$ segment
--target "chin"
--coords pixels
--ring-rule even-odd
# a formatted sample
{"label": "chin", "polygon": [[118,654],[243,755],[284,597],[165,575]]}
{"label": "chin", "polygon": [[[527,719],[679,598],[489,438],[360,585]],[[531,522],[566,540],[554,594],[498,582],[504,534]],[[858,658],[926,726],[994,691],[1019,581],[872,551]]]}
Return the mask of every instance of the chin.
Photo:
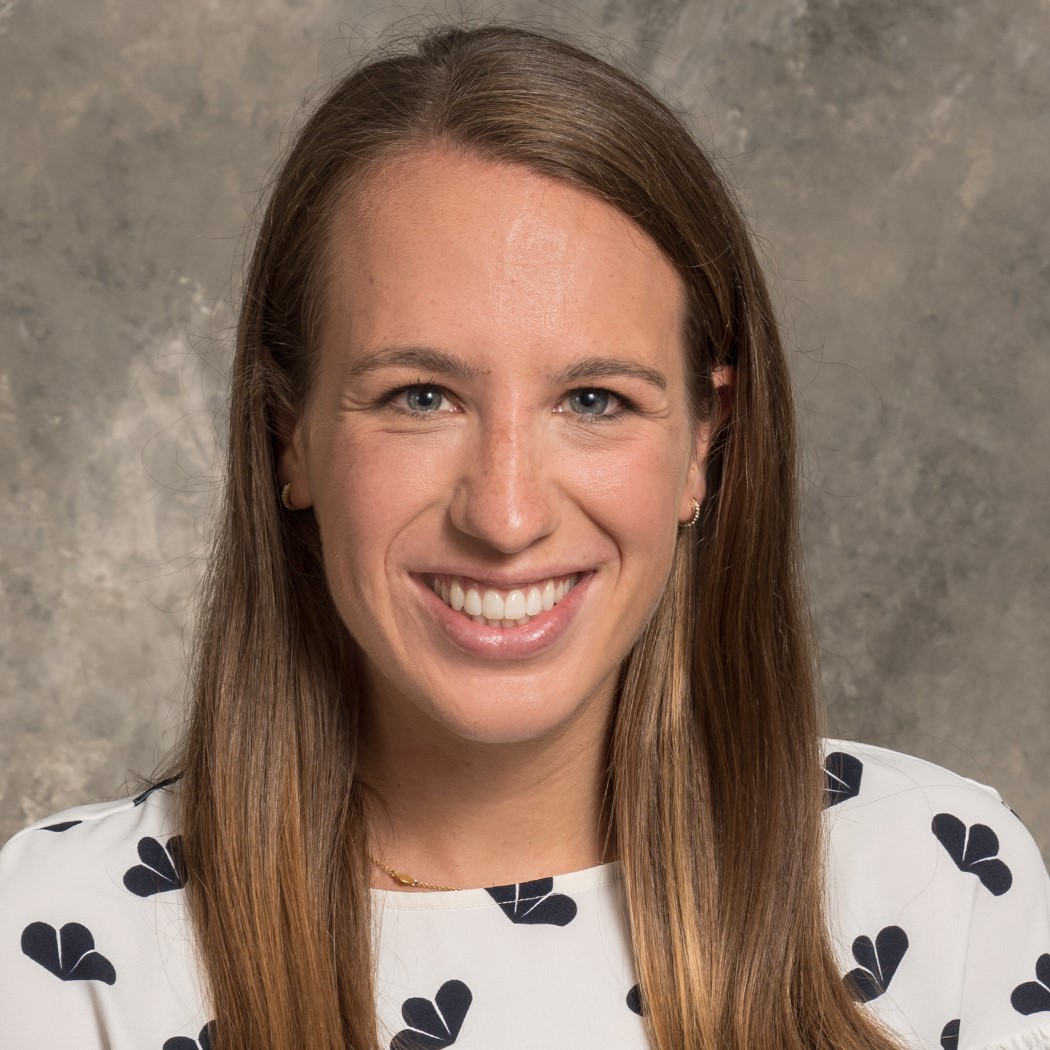
{"label": "chin", "polygon": [[454,696],[417,695],[413,705],[426,721],[455,738],[479,744],[511,745],[550,740],[569,727],[593,721],[597,733],[606,725],[611,710],[615,679],[607,683],[599,683],[586,694],[562,694],[548,682],[515,680],[509,675],[495,681],[490,675],[485,681],[468,685],[461,681],[464,688]]}

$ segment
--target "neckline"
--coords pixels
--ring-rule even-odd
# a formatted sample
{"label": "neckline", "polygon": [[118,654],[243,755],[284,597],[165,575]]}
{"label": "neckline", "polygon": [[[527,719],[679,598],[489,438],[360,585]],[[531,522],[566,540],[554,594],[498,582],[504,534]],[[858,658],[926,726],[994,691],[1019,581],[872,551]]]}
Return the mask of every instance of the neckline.
{"label": "neckline", "polygon": [[[413,891],[372,887],[369,891],[373,906],[388,910],[408,911],[467,910],[493,906],[496,902],[489,890],[499,887],[466,888],[461,890]],[[548,876],[553,882],[551,892],[573,895],[598,890],[608,884],[618,883],[623,879],[619,861],[611,861],[580,870]],[[524,885],[540,879],[517,884]]]}

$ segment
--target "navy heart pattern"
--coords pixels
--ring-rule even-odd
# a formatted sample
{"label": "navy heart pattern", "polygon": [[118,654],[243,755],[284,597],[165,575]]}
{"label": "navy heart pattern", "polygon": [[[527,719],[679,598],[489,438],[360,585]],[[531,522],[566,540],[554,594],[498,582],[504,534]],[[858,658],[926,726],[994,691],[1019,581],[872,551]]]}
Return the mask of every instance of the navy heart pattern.
{"label": "navy heart pattern", "polygon": [[1026,1015],[1050,1011],[1050,954],[1042,954],[1037,961],[1035,968],[1036,980],[1024,983],[1016,987],[1011,994],[1011,1004],[1018,1013]]}
{"label": "navy heart pattern", "polygon": [[574,919],[577,913],[576,901],[566,895],[553,892],[553,878],[549,877],[518,884],[492,887],[486,889],[510,920],[516,924],[544,924],[564,927]]}
{"label": "navy heart pattern", "polygon": [[71,821],[60,822],[42,827],[36,830],[47,831],[57,833],[63,832],[82,823],[82,820],[69,820]]}
{"label": "navy heart pattern", "polygon": [[93,935],[85,926],[74,922],[63,925],[59,931],[46,922],[33,922],[24,929],[21,938],[21,949],[24,954],[63,981],[98,981],[112,986],[116,980],[116,973],[112,963],[103,955],[96,951]]}
{"label": "navy heart pattern", "polygon": [[123,882],[126,888],[137,896],[146,897],[159,893],[184,888],[186,877],[180,836],[173,836],[165,847],[156,839],[147,836],[139,840],[137,848],[138,855],[142,863],[129,868],[124,875]]}
{"label": "navy heart pattern", "polygon": [[940,1037],[940,1044],[943,1050],[958,1050],[960,1031],[960,1019],[955,1019],[946,1023],[942,1030]]}
{"label": "navy heart pattern", "polygon": [[881,929],[873,943],[868,936],[859,936],[853,941],[852,950],[854,958],[860,965],[848,973],[843,978],[852,997],[858,1002],[867,1003],[881,996],[888,988],[909,946],[908,938],[904,930],[897,926],[889,926]]}
{"label": "navy heart pattern", "polygon": [[950,813],[940,813],[933,818],[932,829],[935,836],[961,871],[976,875],[983,886],[995,896],[1001,896],[1010,889],[1013,879],[1010,869],[997,855],[999,850],[999,841],[995,832],[987,825],[976,823],[969,827],[960,819]]}
{"label": "navy heart pattern", "polygon": [[[113,963],[96,948],[93,933],[83,924],[71,921],[58,929],[43,921],[30,923],[21,933],[22,954],[64,982],[95,981],[112,986],[118,977]],[[393,1037],[389,1050],[442,1050],[457,1043],[473,1001],[473,993],[463,981],[449,980],[442,984],[432,1000],[415,996],[404,1001],[401,1012],[406,1026]],[[994,898],[1009,892],[1014,880],[1011,869],[999,855],[1000,841],[994,829],[978,822],[969,826],[954,814],[944,812],[934,816],[930,830],[961,872],[972,874]],[[841,978],[853,1000],[866,1004],[885,994],[909,949],[909,936],[899,926],[886,926],[875,937],[857,936],[851,948],[857,966]],[[513,924],[567,926],[577,917],[577,902],[566,894],[554,892],[554,878],[488,888],[487,892]],[[174,836],[165,842],[151,837],[140,838],[137,844],[138,863],[127,869],[123,881],[128,892],[143,898],[183,888],[188,880],[180,836]],[[825,809],[860,796],[864,765],[856,756],[840,751],[827,755],[824,767]],[[1035,961],[1035,979],[1018,984],[1009,998],[1012,1006],[1020,1015],[1050,1014],[1050,953],[1044,953]],[[207,1023],[195,1038],[179,1034],[164,1041],[163,1050],[212,1050],[214,1022]],[[959,1050],[961,1023],[957,1017],[944,1023],[939,1040],[941,1050]],[[632,985],[623,1000],[630,1011],[642,1018],[648,1013],[639,983]],[[37,830],[62,834],[84,822],[78,819],[52,823]],[[140,806],[152,793],[178,780],[176,776],[152,786],[133,801]]]}
{"label": "navy heart pattern", "polygon": [[825,780],[824,808],[833,806],[859,795],[863,771],[863,763],[854,756],[844,752],[834,752],[827,755],[824,766]]}
{"label": "navy heart pattern", "polygon": [[214,1022],[209,1022],[201,1030],[196,1041],[189,1037],[178,1036],[166,1040],[163,1045],[162,1050],[211,1050],[212,1042],[212,1031]]}
{"label": "navy heart pattern", "polygon": [[442,1050],[456,1042],[473,998],[470,989],[462,981],[448,980],[439,988],[433,1001],[416,997],[407,999],[402,1005],[402,1017],[409,1027],[397,1033],[390,1042],[390,1050]]}
{"label": "navy heart pattern", "polygon": [[629,991],[626,997],[626,1004],[631,1011],[640,1016],[645,1016],[646,1011],[639,984],[635,984]]}

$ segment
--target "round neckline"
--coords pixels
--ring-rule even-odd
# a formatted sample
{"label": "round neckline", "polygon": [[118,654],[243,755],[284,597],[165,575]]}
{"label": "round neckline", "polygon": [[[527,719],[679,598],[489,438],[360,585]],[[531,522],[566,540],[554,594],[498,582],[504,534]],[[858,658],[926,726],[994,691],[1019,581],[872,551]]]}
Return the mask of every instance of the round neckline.
{"label": "round neckline", "polygon": [[[493,906],[497,903],[489,891],[499,887],[486,887],[432,891],[412,891],[370,887],[372,904],[386,910],[416,911],[433,910],[467,910]],[[573,894],[596,890],[605,885],[622,881],[622,871],[619,861],[612,861],[587,868],[544,877],[554,880],[551,892]],[[521,885],[544,880],[542,879],[525,880]]]}

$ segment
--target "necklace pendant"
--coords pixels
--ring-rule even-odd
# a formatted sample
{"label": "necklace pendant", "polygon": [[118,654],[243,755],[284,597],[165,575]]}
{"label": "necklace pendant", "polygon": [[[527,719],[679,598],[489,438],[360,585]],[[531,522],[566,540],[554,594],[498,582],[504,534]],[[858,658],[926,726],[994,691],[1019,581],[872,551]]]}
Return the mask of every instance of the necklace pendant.
{"label": "necklace pendant", "polygon": [[392,871],[391,873],[392,877],[396,883],[402,886],[410,887],[414,885],[416,880],[411,876],[405,873],[397,871]]}

